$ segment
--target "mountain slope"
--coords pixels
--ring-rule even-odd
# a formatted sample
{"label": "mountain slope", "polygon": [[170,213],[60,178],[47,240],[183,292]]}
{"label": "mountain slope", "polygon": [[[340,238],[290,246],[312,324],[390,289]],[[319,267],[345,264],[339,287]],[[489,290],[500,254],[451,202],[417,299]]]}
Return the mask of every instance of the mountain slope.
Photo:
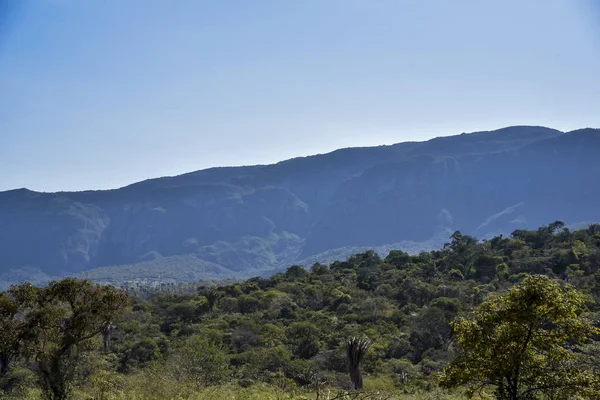
{"label": "mountain slope", "polygon": [[497,130],[380,147],[343,149],[328,154],[292,159],[272,165],[207,169],[179,176],[148,180],[116,190],[50,194],[19,190],[0,193],[0,272],[6,280],[29,274],[58,276],[111,266],[116,268],[98,270],[113,273],[122,265],[135,266],[131,273],[155,275],[161,268],[175,279],[180,268],[182,279],[236,277],[261,274],[301,261],[319,259],[319,254],[344,254],[344,248],[378,247],[393,243],[404,243],[415,251],[439,244],[440,236],[457,229],[482,238],[520,228],[532,228],[559,219],[575,224],[585,221],[600,221],[598,173],[600,169],[600,130],[587,129],[566,133],[543,127],[511,127]]}

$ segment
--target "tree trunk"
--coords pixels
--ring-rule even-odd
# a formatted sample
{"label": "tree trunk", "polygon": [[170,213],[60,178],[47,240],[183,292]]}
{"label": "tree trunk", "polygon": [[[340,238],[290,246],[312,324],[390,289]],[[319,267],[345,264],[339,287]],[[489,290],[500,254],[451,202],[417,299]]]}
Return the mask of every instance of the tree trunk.
{"label": "tree trunk", "polygon": [[67,400],[67,395],[65,392],[63,388],[58,387],[54,387],[52,388],[53,396],[53,400]]}
{"label": "tree trunk", "polygon": [[363,387],[363,381],[361,372],[359,368],[358,367],[355,373],[355,390],[361,390]]}
{"label": "tree trunk", "polygon": [[5,376],[9,371],[9,357],[6,355],[0,355],[0,377]]}
{"label": "tree trunk", "polygon": [[363,381],[361,372],[359,368],[356,368],[356,369],[350,372],[350,376],[351,380],[354,385],[354,390],[359,390],[363,388]]}
{"label": "tree trunk", "polygon": [[116,326],[110,322],[108,324],[104,325],[101,329],[101,333],[103,337],[103,348],[105,353],[109,351],[110,349],[111,344],[112,334]]}
{"label": "tree trunk", "polygon": [[111,341],[111,337],[112,335],[110,331],[106,331],[108,332],[103,332],[103,349],[106,354],[110,349]]}
{"label": "tree trunk", "polygon": [[39,361],[39,367],[42,373],[43,392],[44,392],[43,398],[49,400],[67,400],[68,396],[68,392],[63,372],[60,367],[60,357],[54,357],[47,361]]}

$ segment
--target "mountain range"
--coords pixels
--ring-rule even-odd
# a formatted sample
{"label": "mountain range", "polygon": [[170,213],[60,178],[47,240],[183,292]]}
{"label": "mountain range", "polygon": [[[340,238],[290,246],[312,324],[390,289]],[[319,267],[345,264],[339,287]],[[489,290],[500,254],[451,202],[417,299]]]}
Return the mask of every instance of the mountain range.
{"label": "mountain range", "polygon": [[200,279],[242,278],[268,274],[294,264],[308,265],[317,261],[328,262],[371,247],[382,253],[394,247],[414,253],[440,246],[455,229],[482,239],[520,229],[530,229],[559,220],[575,226],[600,221],[600,130],[591,128],[565,132],[543,127],[517,126],[495,130],[378,147],[342,149],[326,154],[297,158],[271,165],[213,168],[176,176],[148,180],[115,190],[75,192],[41,193],[23,189],[0,192],[0,281],[43,280],[68,275],[86,276],[99,281],[192,281]]}

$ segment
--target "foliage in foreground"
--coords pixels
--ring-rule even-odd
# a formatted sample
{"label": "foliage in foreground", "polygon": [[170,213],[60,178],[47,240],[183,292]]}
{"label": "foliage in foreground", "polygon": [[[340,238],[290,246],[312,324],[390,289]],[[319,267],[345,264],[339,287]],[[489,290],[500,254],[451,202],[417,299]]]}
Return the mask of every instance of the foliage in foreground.
{"label": "foliage in foreground", "polygon": [[[81,370],[77,367],[85,361],[85,356],[94,348],[91,340],[99,334],[116,319],[122,316],[128,305],[128,298],[125,292],[112,287],[95,285],[90,282],[68,278],[61,281],[53,282],[46,288],[37,288],[29,284],[14,286],[7,292],[0,295],[1,313],[0,328],[3,334],[0,346],[0,356],[3,365],[1,377],[7,375],[9,363],[15,359],[25,358],[27,364],[37,375],[43,398],[51,400],[67,399],[72,390],[72,386]],[[13,385],[10,379],[6,386]]]}
{"label": "foliage in foreground", "polygon": [[[316,264],[308,271],[296,265],[270,278],[255,278],[218,287],[201,284],[163,285],[160,289],[135,286],[126,288],[133,302],[130,313],[108,322],[117,329],[99,330],[80,345],[72,346],[64,360],[75,360],[67,381],[72,399],[186,399],[219,397],[224,398],[313,398],[351,393],[353,385],[349,375],[345,344],[351,337],[364,337],[374,342],[360,364],[364,379],[364,396],[424,399],[460,397],[461,392],[445,392],[438,389],[438,378],[447,365],[445,379],[458,384],[473,383],[473,376],[486,376],[483,355],[474,375],[452,375],[452,367],[472,356],[469,338],[478,335],[470,326],[489,326],[490,336],[480,337],[480,351],[493,351],[496,342],[510,344],[500,348],[508,354],[521,335],[522,321],[550,309],[557,311],[551,318],[533,318],[541,332],[562,332],[551,348],[557,355],[538,354],[541,345],[537,340],[521,361],[502,364],[565,368],[573,368],[583,376],[597,373],[600,350],[597,335],[600,288],[600,228],[597,224],[581,231],[568,231],[558,222],[534,231],[516,231],[509,237],[498,237],[482,242],[456,231],[443,249],[415,255],[393,250],[384,260],[371,250],[328,265]],[[34,357],[26,357],[25,338],[18,340],[10,364],[0,383],[6,398],[38,398],[45,387],[40,365]],[[531,274],[549,276],[549,286],[536,295],[539,301],[525,301],[534,308],[514,306],[521,300],[510,288],[519,283],[526,289]],[[0,330],[10,331],[15,314],[24,319],[29,313],[15,313],[5,294],[0,297]],[[52,349],[74,320],[52,305],[48,315],[58,315]],[[560,316],[567,310],[575,311],[579,327]],[[497,379],[491,389],[480,394],[490,398],[501,383]],[[563,296],[565,311],[553,300],[556,296]],[[581,295],[556,281],[568,281]],[[526,382],[518,385],[523,390],[533,387]],[[577,344],[576,339],[589,336],[590,340]],[[518,373],[525,380],[534,375]],[[565,330],[550,328],[557,324]],[[513,318],[511,309],[519,311]]]}
{"label": "foliage in foreground", "polygon": [[584,296],[569,285],[563,285],[543,275],[529,276],[503,296],[485,301],[470,316],[458,318],[450,324],[454,327],[456,343],[459,347],[458,355],[444,371],[442,382],[443,386],[452,387],[466,384],[470,385],[470,393],[479,392],[490,385],[493,389],[497,399],[557,399],[591,398],[600,395],[600,378],[595,372],[581,368],[575,351],[590,338],[599,334],[600,330],[592,325],[590,321],[580,317],[585,300]]}

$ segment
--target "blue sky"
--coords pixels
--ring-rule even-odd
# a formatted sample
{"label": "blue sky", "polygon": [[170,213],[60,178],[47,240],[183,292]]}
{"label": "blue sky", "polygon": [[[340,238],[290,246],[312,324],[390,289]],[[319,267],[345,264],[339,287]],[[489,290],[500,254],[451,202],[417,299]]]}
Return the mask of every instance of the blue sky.
{"label": "blue sky", "polygon": [[392,0],[223,0],[217,1],[185,0],[0,0],[0,115],[0,190],[24,187],[44,191],[114,188],[147,178],[183,173],[212,166],[269,163],[296,156],[326,152],[342,147],[387,144],[521,124],[547,125],[563,130],[600,126],[600,13],[597,0]]}

